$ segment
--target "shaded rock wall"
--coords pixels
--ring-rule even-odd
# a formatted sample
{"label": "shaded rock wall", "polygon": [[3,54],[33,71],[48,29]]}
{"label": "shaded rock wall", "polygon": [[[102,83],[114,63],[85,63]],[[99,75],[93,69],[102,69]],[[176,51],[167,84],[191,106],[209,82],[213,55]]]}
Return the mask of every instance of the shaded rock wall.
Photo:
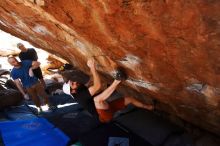
{"label": "shaded rock wall", "polygon": [[19,37],[30,42],[34,45],[54,54],[62,57],[66,59],[83,70],[89,71],[85,64],[88,57],[94,56],[98,64],[98,70],[104,74],[112,75],[115,69],[118,65],[124,67],[128,73],[129,79],[124,83],[143,95],[148,94],[162,102],[166,106],[161,109],[178,116],[183,119],[220,135],[220,50],[220,11],[220,0],[115,0],[98,0],[94,1],[78,0],[0,0],[0,29]]}

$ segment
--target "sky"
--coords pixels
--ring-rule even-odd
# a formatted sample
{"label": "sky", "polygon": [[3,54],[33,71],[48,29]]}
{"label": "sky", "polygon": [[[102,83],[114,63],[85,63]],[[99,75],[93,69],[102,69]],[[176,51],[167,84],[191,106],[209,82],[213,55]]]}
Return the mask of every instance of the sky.
{"label": "sky", "polygon": [[0,31],[0,49],[16,49],[17,51],[17,46],[16,48],[17,43],[21,42],[22,43],[26,46],[29,47],[34,47],[32,46],[27,42],[20,39],[11,35],[10,34],[5,32],[1,30]]}

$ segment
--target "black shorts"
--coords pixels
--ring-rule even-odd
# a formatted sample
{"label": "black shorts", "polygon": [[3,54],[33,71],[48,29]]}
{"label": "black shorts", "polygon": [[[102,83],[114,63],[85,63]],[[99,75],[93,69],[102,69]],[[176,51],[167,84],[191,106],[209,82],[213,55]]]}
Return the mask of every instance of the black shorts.
{"label": "black shorts", "polygon": [[41,71],[40,67],[38,68],[33,70],[34,76],[38,78],[39,79],[43,79],[42,71]]}

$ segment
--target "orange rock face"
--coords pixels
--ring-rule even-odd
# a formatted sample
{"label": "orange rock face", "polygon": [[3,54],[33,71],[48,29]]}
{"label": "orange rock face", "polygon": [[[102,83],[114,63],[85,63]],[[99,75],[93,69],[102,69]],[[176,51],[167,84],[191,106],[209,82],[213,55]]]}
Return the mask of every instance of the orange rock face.
{"label": "orange rock face", "polygon": [[147,94],[158,100],[166,105],[165,111],[178,116],[183,119],[218,134],[220,133],[220,45],[220,0],[144,0],[99,0],[95,1],[75,0],[0,0],[0,29],[31,42],[34,45],[42,48],[66,59],[83,70],[88,71],[85,63],[88,58],[94,56],[98,64],[98,69],[101,73],[112,75],[116,67],[120,66],[124,67],[130,77],[125,83],[143,95]]}

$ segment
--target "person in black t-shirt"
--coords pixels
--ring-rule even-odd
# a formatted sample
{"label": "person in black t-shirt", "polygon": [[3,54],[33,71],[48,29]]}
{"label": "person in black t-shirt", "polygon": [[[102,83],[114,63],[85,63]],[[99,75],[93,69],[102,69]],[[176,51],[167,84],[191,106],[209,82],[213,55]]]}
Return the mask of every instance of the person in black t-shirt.
{"label": "person in black t-shirt", "polygon": [[[19,50],[20,48],[21,52],[19,54],[19,58],[21,61],[26,60],[37,61],[38,59],[38,57],[36,51],[32,48],[26,48],[22,43],[18,43],[17,46]],[[45,89],[46,85],[45,82],[43,78],[42,72],[40,67],[39,67],[35,69],[33,69],[33,72],[34,76],[38,78],[43,85]]]}
{"label": "person in black t-shirt", "polygon": [[115,90],[120,83],[123,78],[121,72],[118,72],[118,73],[117,77],[109,87],[102,92],[100,94],[96,95],[99,90],[100,90],[101,86],[101,81],[98,74],[96,70],[94,59],[89,59],[87,63],[88,67],[89,67],[93,77],[93,85],[89,87],[85,86],[89,79],[84,79],[87,77],[82,71],[76,70],[68,71],[64,71],[62,74],[63,77],[65,82],[63,86],[63,89],[64,93],[68,94],[74,97],[77,101],[80,104],[93,115],[98,115],[100,121],[103,122],[108,122],[113,118],[113,114],[117,111],[123,109],[126,105],[131,104],[133,104],[138,107],[143,108],[150,110],[153,110],[154,106],[150,104],[151,105],[147,105],[140,102],[134,98],[130,97],[125,97],[115,100],[111,102],[110,103],[106,101]]}

